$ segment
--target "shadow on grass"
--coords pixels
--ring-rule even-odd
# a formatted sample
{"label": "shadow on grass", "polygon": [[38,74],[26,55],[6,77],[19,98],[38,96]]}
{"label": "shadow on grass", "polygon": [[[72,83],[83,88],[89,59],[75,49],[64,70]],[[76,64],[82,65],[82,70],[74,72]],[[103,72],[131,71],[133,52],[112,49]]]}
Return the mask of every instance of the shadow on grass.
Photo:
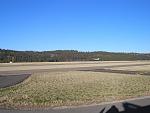
{"label": "shadow on grass", "polygon": [[124,111],[119,111],[117,107],[113,105],[113,107],[112,105],[110,109],[106,111],[105,108],[100,111],[99,113],[150,113],[150,104],[149,106],[145,106],[143,107],[129,103],[123,103],[122,105],[124,109]]}

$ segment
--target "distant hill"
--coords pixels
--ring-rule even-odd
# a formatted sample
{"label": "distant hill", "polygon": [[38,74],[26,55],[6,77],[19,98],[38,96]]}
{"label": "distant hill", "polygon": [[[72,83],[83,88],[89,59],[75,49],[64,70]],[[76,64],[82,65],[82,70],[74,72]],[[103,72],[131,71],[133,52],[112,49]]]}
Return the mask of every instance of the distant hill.
{"label": "distant hill", "polygon": [[150,60],[150,54],[138,53],[124,53],[106,52],[102,51],[88,52],[81,52],[74,50],[64,50],[48,51],[44,51],[40,52],[36,51],[18,51],[12,50],[0,49],[0,63],[6,63],[11,61],[14,62],[54,62],[71,61],[90,61],[94,60],[99,61],[97,60],[104,61],[121,61],[125,60],[129,61],[136,60]]}

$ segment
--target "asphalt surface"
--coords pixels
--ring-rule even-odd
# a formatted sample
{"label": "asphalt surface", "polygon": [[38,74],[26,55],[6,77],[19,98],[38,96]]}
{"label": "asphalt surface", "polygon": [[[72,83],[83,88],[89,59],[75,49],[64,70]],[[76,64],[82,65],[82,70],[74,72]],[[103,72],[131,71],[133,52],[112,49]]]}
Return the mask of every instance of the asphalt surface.
{"label": "asphalt surface", "polygon": [[15,85],[19,83],[20,83],[26,79],[31,75],[29,74],[20,74],[22,75],[18,74],[20,75],[0,75],[0,88],[4,88]]}
{"label": "asphalt surface", "polygon": [[68,108],[58,108],[43,110],[12,110],[0,109],[0,113],[150,113],[150,97],[143,97],[141,98],[137,98],[129,100],[122,101],[118,102],[107,103],[98,105],[94,105],[84,106]]}

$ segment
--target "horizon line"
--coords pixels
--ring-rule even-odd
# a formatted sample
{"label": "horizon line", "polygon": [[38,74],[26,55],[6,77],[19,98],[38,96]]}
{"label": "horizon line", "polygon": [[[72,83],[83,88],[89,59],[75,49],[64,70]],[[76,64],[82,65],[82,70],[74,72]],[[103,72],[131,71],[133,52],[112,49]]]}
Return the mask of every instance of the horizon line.
{"label": "horizon line", "polygon": [[55,51],[71,51],[84,52],[102,52],[115,53],[129,53],[142,54],[150,54],[150,52],[142,52],[128,51],[114,51],[100,50],[90,50],[88,51],[84,50],[70,49],[58,49],[44,50],[24,50],[10,49],[6,49],[0,48],[0,50],[9,50],[14,51],[27,52],[32,52],[30,51],[35,52],[42,52]]}

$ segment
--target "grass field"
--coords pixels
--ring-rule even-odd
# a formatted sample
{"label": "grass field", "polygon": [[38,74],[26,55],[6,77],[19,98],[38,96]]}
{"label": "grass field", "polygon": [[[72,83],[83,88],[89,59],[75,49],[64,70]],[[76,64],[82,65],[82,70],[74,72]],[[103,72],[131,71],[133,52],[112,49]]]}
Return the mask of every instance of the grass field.
{"label": "grass field", "polygon": [[66,106],[75,105],[88,104],[97,103],[120,100],[135,97],[141,96],[150,95],[150,77],[148,76],[144,76],[138,75],[134,76],[122,74],[109,73],[93,72],[74,71],[71,71],[67,72],[51,72],[35,73],[29,78],[22,83],[12,87],[0,89],[0,106],[15,108],[32,108],[47,107]]}

